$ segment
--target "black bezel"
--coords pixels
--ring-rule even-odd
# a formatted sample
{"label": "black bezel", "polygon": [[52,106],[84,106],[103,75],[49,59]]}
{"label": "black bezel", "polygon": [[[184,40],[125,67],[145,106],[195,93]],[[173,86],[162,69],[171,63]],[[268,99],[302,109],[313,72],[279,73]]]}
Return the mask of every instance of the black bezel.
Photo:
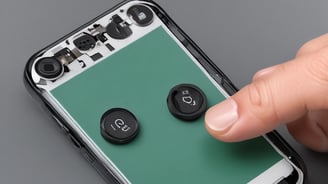
{"label": "black bezel", "polygon": [[[86,144],[83,143],[83,140],[65,120],[60,115],[41,94],[41,90],[36,86],[32,79],[31,72],[33,63],[37,58],[41,56],[49,49],[70,37],[77,32],[90,25],[99,19],[116,10],[123,5],[129,2],[135,1],[140,3],[145,2],[153,4],[151,8],[169,29],[199,62],[209,73],[218,84],[231,96],[239,90],[231,81],[196,44],[170,17],[158,4],[151,0],[145,0],[141,1],[135,0],[125,0],[80,27],[41,50],[30,57],[25,67],[24,74],[24,84],[32,96],[43,104],[45,109],[47,109],[56,120],[60,121],[61,125],[65,127],[65,131],[76,140],[79,147],[87,152],[88,157],[92,157],[92,164],[96,169],[104,178],[108,182],[120,183],[117,177],[111,170],[107,169]],[[282,137],[277,131],[273,131],[266,134],[270,141],[293,163],[302,170],[304,177],[303,183],[307,183],[307,173],[305,165],[302,159],[296,152]],[[295,173],[290,177],[299,177]]]}

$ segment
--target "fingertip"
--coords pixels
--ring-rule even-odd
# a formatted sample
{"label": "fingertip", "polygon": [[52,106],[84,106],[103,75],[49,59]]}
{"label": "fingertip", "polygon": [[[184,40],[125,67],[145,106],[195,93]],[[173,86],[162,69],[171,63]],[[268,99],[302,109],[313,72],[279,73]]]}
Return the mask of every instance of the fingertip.
{"label": "fingertip", "polygon": [[251,95],[250,84],[242,89],[237,93],[231,97],[224,101],[214,106],[208,110],[205,116],[206,129],[212,136],[220,140],[227,142],[236,142],[246,140],[260,136],[271,131],[279,125],[278,120],[271,106],[266,103],[254,103],[254,100],[250,100]]}
{"label": "fingertip", "polygon": [[238,107],[236,102],[231,98],[228,99],[212,107],[206,112],[205,117],[205,126],[207,130],[213,137],[222,141],[230,142],[229,136],[225,136],[226,133],[230,130],[233,125],[238,119]]}
{"label": "fingertip", "polygon": [[237,103],[231,98],[229,98],[224,101],[214,106],[207,111],[205,117],[205,121],[208,128],[218,133],[219,134],[223,134],[228,131],[231,127],[238,119],[238,108]]}
{"label": "fingertip", "polygon": [[[257,137],[267,132],[271,131],[271,127],[260,122],[250,115],[245,112],[239,115],[239,113],[244,111],[239,111],[238,105],[235,99],[232,97],[212,107],[206,112],[205,117],[205,124],[206,128],[210,135],[211,135],[215,138],[225,142],[236,142],[245,140]],[[260,126],[264,124],[266,126]]]}

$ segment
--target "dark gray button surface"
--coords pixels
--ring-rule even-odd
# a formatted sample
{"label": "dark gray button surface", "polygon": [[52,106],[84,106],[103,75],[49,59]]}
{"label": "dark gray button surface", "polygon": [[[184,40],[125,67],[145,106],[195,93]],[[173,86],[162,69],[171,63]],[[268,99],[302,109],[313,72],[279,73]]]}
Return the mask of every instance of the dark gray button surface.
{"label": "dark gray button surface", "polygon": [[139,124],[135,116],[129,111],[125,109],[121,108],[114,108],[105,112],[101,118],[101,134],[105,139],[111,143],[116,144],[124,144],[128,143],[134,139],[137,135],[139,131]]}
{"label": "dark gray button surface", "polygon": [[176,86],[171,89],[167,98],[167,102],[169,110],[171,114],[178,118],[183,120],[190,121],[194,120],[200,117],[206,110],[207,105],[207,101],[206,96],[202,90],[196,86],[192,84],[181,84]]}

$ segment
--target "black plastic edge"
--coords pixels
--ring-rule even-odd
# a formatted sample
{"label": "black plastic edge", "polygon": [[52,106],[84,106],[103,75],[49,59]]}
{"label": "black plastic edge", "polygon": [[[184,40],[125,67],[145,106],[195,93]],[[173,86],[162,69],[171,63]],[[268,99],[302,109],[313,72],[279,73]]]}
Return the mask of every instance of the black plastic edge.
{"label": "black plastic edge", "polygon": [[[44,108],[46,109],[64,125],[68,129],[70,134],[76,138],[80,142],[82,147],[91,155],[95,158],[96,162],[92,164],[104,179],[112,182],[119,183],[119,181],[112,171],[108,170],[96,156],[92,153],[91,149],[84,144],[82,140],[74,130],[59,114],[42,95],[40,90],[33,82],[31,74],[32,65],[36,58],[43,55],[46,51],[61,42],[64,41],[75,33],[92,24],[99,19],[103,17],[129,2],[151,3],[152,5],[147,4],[157,15],[162,21],[180,41],[208,72],[217,83],[231,96],[239,90],[231,81],[218,67],[197,45],[173,20],[158,4],[151,0],[145,0],[141,1],[137,0],[126,0],[101,14],[87,23],[81,26],[70,33],[31,56],[25,66],[24,73],[24,83],[27,89],[32,96],[33,97],[42,104],[44,104]],[[271,142],[298,167],[302,170],[304,177],[303,183],[307,183],[307,171],[304,162],[297,152],[287,143],[277,131],[272,131],[266,135]]]}

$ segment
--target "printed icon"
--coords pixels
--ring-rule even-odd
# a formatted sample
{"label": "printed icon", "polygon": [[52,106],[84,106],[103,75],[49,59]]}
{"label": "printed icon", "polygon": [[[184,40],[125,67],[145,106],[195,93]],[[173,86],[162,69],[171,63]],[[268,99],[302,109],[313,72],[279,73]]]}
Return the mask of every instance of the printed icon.
{"label": "printed icon", "polygon": [[85,68],[86,66],[85,62],[82,60],[78,60],[79,65],[80,63],[81,68]]}
{"label": "printed icon", "polygon": [[189,90],[183,90],[182,93],[183,97],[182,95],[182,100],[183,102],[192,106],[196,106],[197,105],[195,100],[193,100],[193,99],[190,95],[190,94]]}
{"label": "printed icon", "polygon": [[189,90],[183,90],[182,93],[182,95],[189,95],[190,94]]}
{"label": "printed icon", "polygon": [[116,119],[113,125],[112,123],[111,125],[112,128],[115,132],[118,128],[119,129],[124,132],[126,132],[130,130],[131,128],[127,125],[126,124],[122,119]]}

